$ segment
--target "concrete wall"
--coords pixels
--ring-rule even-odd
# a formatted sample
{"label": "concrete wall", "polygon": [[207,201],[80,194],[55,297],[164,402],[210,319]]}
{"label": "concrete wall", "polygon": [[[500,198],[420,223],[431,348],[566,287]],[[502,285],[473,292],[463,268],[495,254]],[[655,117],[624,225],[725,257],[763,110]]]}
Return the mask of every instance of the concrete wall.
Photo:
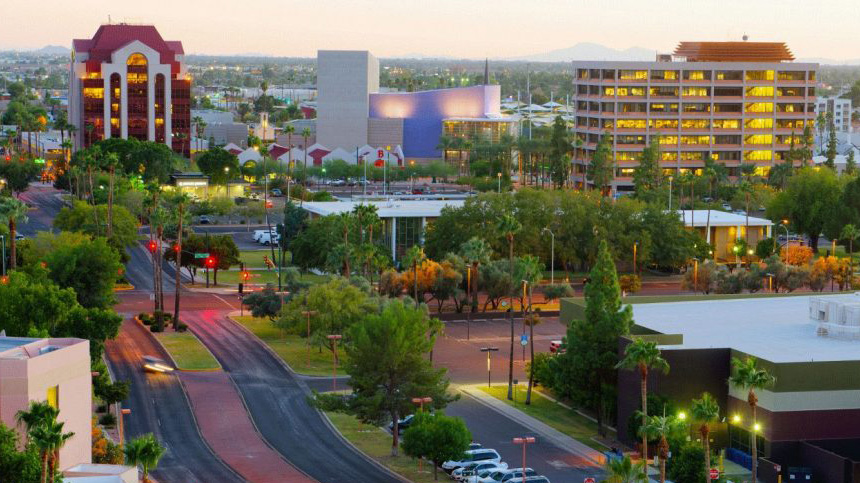
{"label": "concrete wall", "polygon": [[371,146],[395,146],[403,144],[403,119],[368,119],[368,144]]}
{"label": "concrete wall", "polygon": [[318,90],[317,113],[317,139],[319,143],[332,149],[338,147],[348,150],[367,145],[368,131],[369,94],[379,91],[379,64],[377,59],[367,51],[324,51],[318,51],[317,62],[317,84]]}

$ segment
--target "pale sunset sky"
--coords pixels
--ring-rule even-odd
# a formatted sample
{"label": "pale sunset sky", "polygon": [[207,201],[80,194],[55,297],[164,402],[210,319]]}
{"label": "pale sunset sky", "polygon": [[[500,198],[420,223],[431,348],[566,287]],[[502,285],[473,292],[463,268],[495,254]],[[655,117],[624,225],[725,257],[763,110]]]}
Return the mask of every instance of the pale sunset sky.
{"label": "pale sunset sky", "polygon": [[71,38],[89,38],[110,15],[113,22],[153,23],[167,40],[182,40],[187,53],[216,54],[260,53],[269,55],[313,57],[317,49],[369,49],[382,58],[417,54],[470,58],[499,58],[514,57],[569,47],[581,42],[592,42],[619,49],[637,47],[670,52],[679,40],[739,40],[745,32],[754,41],[786,41],[798,58],[824,57],[839,60],[860,58],[860,5],[857,0],[400,0],[134,0],[0,0],[0,49],[25,49],[53,45],[70,46]]}

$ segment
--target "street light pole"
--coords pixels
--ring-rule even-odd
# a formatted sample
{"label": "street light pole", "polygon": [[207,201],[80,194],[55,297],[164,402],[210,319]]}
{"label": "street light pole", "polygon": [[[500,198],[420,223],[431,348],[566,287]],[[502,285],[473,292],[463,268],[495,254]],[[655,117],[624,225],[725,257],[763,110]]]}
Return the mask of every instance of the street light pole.
{"label": "street light pole", "polygon": [[498,193],[502,192],[501,191],[501,181],[502,173],[500,172],[497,173],[498,181]]}
{"label": "street light pole", "polygon": [[522,467],[522,472],[521,481],[524,482],[526,481],[527,468],[526,463],[526,448],[528,444],[532,444],[536,442],[536,439],[533,437],[516,437],[518,438],[513,438],[512,442],[515,444],[521,444],[523,449],[522,458],[523,458]]}
{"label": "street light pole", "polygon": [[5,246],[6,244],[4,235],[0,235],[0,246],[2,250],[2,272],[0,275],[6,276],[6,257]]}
{"label": "street light pole", "polygon": [[332,341],[333,347],[333,377],[332,382],[333,386],[333,391],[336,391],[337,367],[337,341],[342,339],[342,335],[337,334],[327,335],[327,338]]}
{"label": "street light pole", "polygon": [[554,233],[547,227],[546,227],[542,230],[548,232],[551,236],[551,284],[554,284]]}
{"label": "street light pole", "polygon": [[[423,405],[426,403],[430,403],[434,400],[430,397],[416,397],[411,400],[414,404],[419,404],[419,412],[423,412]],[[422,469],[422,462],[423,458],[419,456],[418,461],[418,472],[420,473]]]}
{"label": "street light pole", "polygon": [[491,387],[491,358],[490,356],[491,352],[495,352],[499,351],[499,347],[484,347],[480,349],[481,352],[485,352],[487,355],[487,361],[488,383],[488,388]]}
{"label": "street light pole", "polygon": [[307,319],[307,336],[306,341],[307,351],[306,366],[310,368],[310,318],[312,315],[316,315],[317,311],[306,310],[302,312],[302,315],[305,315]]}

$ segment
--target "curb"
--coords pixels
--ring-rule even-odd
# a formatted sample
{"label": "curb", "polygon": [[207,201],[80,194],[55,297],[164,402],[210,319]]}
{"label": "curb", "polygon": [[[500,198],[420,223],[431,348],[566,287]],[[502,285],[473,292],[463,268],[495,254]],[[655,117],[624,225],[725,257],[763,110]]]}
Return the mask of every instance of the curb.
{"label": "curb", "polygon": [[340,431],[331,421],[326,413],[318,409],[317,410],[326,424],[337,436],[337,437],[347,445],[364,459],[390,475],[391,476],[405,483],[412,483],[412,480],[408,479],[384,465],[369,455],[359,449],[343,435]]}

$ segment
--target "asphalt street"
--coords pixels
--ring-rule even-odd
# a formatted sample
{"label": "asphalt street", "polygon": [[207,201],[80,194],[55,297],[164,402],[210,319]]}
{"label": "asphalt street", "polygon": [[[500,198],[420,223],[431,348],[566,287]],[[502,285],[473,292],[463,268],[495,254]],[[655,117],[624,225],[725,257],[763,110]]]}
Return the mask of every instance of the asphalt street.
{"label": "asphalt street", "polygon": [[201,437],[184,392],[179,380],[173,375],[144,373],[140,367],[143,355],[152,355],[167,360],[167,356],[161,347],[156,346],[136,322],[126,321],[117,339],[106,341],[106,353],[111,370],[117,379],[129,381],[132,385],[129,396],[122,406],[131,410],[131,414],[124,417],[126,440],[151,432],[167,450],[153,475],[161,483],[186,483],[239,482],[244,481],[212,453]]}
{"label": "asphalt street", "polygon": [[367,461],[352,447],[346,444],[331,430],[317,411],[308,405],[306,398],[309,393],[303,382],[290,372],[263,347],[261,342],[217,311],[213,310],[185,314],[184,319],[191,329],[212,352],[232,378],[244,398],[252,418],[265,439],[292,464],[322,483],[348,482],[399,483],[400,481]]}
{"label": "asphalt street", "polygon": [[28,205],[37,209],[31,209],[28,213],[28,219],[27,223],[21,223],[18,227],[18,232],[28,238],[34,237],[38,231],[53,231],[53,220],[64,205],[63,203],[57,196],[60,192],[56,191],[50,184],[38,183],[32,183],[29,189],[20,195],[20,200],[24,202]]}

